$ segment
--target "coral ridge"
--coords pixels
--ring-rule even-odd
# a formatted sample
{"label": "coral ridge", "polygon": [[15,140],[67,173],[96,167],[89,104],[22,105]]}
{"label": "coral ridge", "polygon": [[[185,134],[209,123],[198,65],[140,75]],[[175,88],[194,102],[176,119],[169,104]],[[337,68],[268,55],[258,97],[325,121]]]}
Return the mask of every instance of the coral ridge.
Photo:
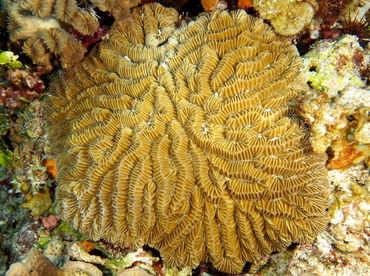
{"label": "coral ridge", "polygon": [[131,17],[115,23],[107,39],[97,47],[80,63],[55,80],[52,86],[49,135],[58,157],[57,193],[58,205],[62,218],[93,239],[104,239],[122,246],[135,248],[147,244],[158,249],[167,264],[196,267],[201,261],[210,261],[220,270],[232,273],[240,273],[246,261],[253,261],[274,251],[282,250],[292,242],[306,243],[311,241],[326,225],[329,192],[324,154],[317,154],[312,151],[307,133],[297,117],[293,103],[295,98],[307,90],[300,60],[296,48],[286,39],[275,34],[268,25],[242,11],[216,11],[211,14],[204,14],[189,24],[182,22],[177,29],[178,13],[157,4],[149,4],[133,10]]}

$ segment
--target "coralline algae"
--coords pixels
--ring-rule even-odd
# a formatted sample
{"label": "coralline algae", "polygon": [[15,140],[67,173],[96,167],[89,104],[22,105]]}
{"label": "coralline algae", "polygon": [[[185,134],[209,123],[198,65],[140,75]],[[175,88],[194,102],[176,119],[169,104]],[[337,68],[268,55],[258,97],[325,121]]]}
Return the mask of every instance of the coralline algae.
{"label": "coralline algae", "polygon": [[315,151],[324,153],[329,147],[330,159],[327,168],[336,169],[344,168],[352,164],[357,164],[364,161],[369,163],[370,147],[369,123],[370,119],[370,91],[366,86],[362,72],[366,70],[370,57],[368,53],[360,46],[355,36],[346,35],[336,41],[326,40],[317,42],[314,49],[304,56],[307,80],[312,88],[301,101],[301,114],[307,119],[311,126],[312,143]]}

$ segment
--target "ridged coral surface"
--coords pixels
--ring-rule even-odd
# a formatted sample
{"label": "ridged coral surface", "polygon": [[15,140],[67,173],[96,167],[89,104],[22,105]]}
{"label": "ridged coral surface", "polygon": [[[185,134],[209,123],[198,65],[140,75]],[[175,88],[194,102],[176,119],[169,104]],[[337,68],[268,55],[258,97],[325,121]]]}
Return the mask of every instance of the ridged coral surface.
{"label": "ridged coral surface", "polygon": [[98,30],[99,22],[93,13],[78,7],[76,0],[4,0],[8,15],[8,30],[11,42],[19,42],[24,41],[22,48],[24,52],[31,58],[34,63],[45,67],[50,71],[52,68],[52,61],[54,55],[59,58],[63,68],[68,68],[81,61],[86,53],[86,49],[81,42],[80,42],[66,30],[72,27],[81,34],[88,35],[92,35]]}
{"label": "ridged coral surface", "polygon": [[327,220],[325,211],[328,206],[328,184],[323,155],[312,152],[306,131],[296,116],[292,101],[307,89],[301,69],[301,61],[295,48],[290,42],[276,35],[266,24],[242,11],[229,12],[225,11],[201,15],[195,22],[181,23],[175,10],[164,8],[158,4],[150,4],[134,10],[131,18],[115,23],[108,39],[95,48],[85,60],[54,81],[52,88],[49,135],[58,156],[58,184],[57,194],[59,209],[63,219],[94,239],[104,239],[122,246],[136,248],[146,243],[159,250],[165,261],[172,265],[196,266],[202,261],[209,261],[220,270],[233,273],[241,271],[246,261],[253,261],[274,251],[282,250],[293,242],[308,243],[325,227]]}

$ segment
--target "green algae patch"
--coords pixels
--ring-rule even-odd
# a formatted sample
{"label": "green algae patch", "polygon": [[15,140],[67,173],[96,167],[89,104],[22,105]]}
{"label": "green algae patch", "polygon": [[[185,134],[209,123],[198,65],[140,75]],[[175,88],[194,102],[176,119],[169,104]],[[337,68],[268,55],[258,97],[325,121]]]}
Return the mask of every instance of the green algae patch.
{"label": "green algae patch", "polygon": [[6,167],[10,166],[10,162],[11,158],[13,155],[13,153],[9,150],[8,149],[4,142],[3,142],[0,137],[0,166],[5,167]]}
{"label": "green algae patch", "polygon": [[104,266],[107,268],[115,270],[121,269],[129,266],[130,264],[123,256],[122,258],[114,259],[108,261],[104,263]]}
{"label": "green algae patch", "polygon": [[3,136],[6,134],[10,127],[10,118],[7,116],[3,114],[0,114],[0,162],[0,166],[5,167],[11,166],[10,165],[10,161],[13,154],[8,148],[4,142],[1,138]]}
{"label": "green algae patch", "polygon": [[38,215],[46,211],[50,208],[52,204],[52,200],[50,196],[49,189],[47,188],[43,190],[39,190],[38,194],[33,195],[31,199],[27,202],[22,204],[21,207],[30,209],[32,215]]}
{"label": "green algae patch", "polygon": [[71,226],[68,222],[62,221],[61,220],[59,224],[55,229],[62,232],[66,232],[70,234],[76,238],[78,240],[88,240],[87,236],[82,234],[77,230],[72,227]]}
{"label": "green algae patch", "polygon": [[38,240],[38,247],[44,250],[45,248],[46,250],[47,246],[52,239],[50,236],[46,236],[48,237],[40,237]]}
{"label": "green algae patch", "polygon": [[10,166],[10,160],[13,154],[12,153],[10,150],[4,150],[4,151],[0,149],[0,166],[6,167]]}
{"label": "green algae patch", "polygon": [[11,68],[18,68],[22,66],[24,65],[19,61],[17,60],[18,56],[19,55],[14,55],[14,53],[10,51],[4,51],[0,52],[0,65],[5,65]]}

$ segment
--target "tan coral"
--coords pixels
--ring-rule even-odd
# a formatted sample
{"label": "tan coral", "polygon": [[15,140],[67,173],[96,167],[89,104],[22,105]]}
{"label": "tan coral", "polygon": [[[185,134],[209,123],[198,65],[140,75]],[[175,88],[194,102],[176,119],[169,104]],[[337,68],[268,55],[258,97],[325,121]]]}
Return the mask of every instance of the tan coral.
{"label": "tan coral", "polygon": [[26,254],[22,262],[18,263],[14,263],[7,272],[5,276],[14,276],[43,275],[48,275],[63,276],[64,272],[53,264],[50,260],[43,255],[41,251],[37,250],[36,248],[32,248],[29,253]]}
{"label": "tan coral", "polygon": [[9,22],[8,29],[11,42],[24,41],[23,50],[36,64],[41,65],[49,69],[53,68],[50,61],[54,54],[59,58],[63,67],[67,68],[82,60],[86,51],[85,47],[64,29],[71,26],[84,35],[92,35],[97,31],[99,24],[94,14],[82,9],[77,6],[77,2],[73,0],[7,0],[6,6],[9,16]]}
{"label": "tan coral", "polygon": [[11,265],[8,270],[5,274],[5,276],[31,276],[31,275],[28,271],[25,265],[21,263],[18,262]]}
{"label": "tan coral", "polygon": [[141,2],[141,0],[89,0],[101,10],[111,12],[114,17],[117,20],[121,20],[125,18],[130,14],[130,10],[133,8],[138,6]]}
{"label": "tan coral", "polygon": [[32,275],[49,276],[49,275],[56,276],[74,276],[78,275],[85,276],[102,276],[103,274],[97,267],[89,263],[78,261],[66,261],[63,266],[63,270],[59,268],[52,262],[40,251],[33,247],[24,257],[22,261],[12,264],[8,271],[6,272],[5,276],[28,276]]}
{"label": "tan coral", "polygon": [[73,258],[72,259],[81,261],[89,263],[94,263],[103,265],[107,260],[108,259],[104,259],[99,256],[89,254],[88,248],[82,243],[84,242],[73,242],[68,245],[68,255]]}
{"label": "tan coral", "polygon": [[59,211],[64,219],[93,239],[104,239],[122,246],[134,248],[146,244],[158,249],[165,261],[171,265],[184,265],[195,267],[202,261],[212,262],[217,269],[231,273],[240,272],[246,261],[253,261],[274,251],[282,250],[293,242],[308,243],[325,228],[329,192],[324,154],[317,154],[312,151],[307,133],[296,114],[292,101],[307,89],[301,69],[302,65],[296,49],[289,41],[276,35],[268,25],[242,11],[216,11],[211,14],[203,14],[195,22],[179,23],[176,10],[164,8],[158,4],[149,4],[133,10],[133,18],[115,23],[109,37],[89,54],[87,58],[54,82],[52,88],[49,136],[57,155],[59,181],[57,192]]}
{"label": "tan coral", "polygon": [[80,261],[67,261],[64,265],[63,267],[64,271],[64,276],[103,276],[103,274],[101,270],[95,266],[93,264]]}
{"label": "tan coral", "polygon": [[125,270],[121,271],[117,273],[117,276],[148,276],[152,275],[147,271],[143,269],[138,267],[133,267],[135,268],[129,268]]}

